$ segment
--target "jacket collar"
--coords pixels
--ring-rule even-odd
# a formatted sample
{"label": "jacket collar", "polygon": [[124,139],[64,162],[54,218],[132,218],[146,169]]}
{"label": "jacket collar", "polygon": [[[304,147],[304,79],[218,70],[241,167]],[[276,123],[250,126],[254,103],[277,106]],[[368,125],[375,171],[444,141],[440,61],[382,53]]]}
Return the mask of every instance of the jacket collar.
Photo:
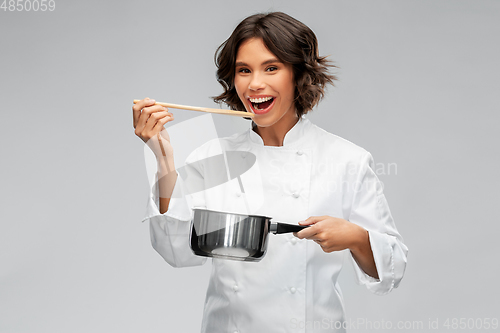
{"label": "jacket collar", "polygon": [[[291,146],[300,143],[304,138],[308,129],[312,125],[309,120],[302,116],[296,124],[286,133],[284,138],[283,147]],[[253,129],[254,123],[252,122],[251,128],[248,130],[250,141],[258,145],[264,146],[263,140]]]}

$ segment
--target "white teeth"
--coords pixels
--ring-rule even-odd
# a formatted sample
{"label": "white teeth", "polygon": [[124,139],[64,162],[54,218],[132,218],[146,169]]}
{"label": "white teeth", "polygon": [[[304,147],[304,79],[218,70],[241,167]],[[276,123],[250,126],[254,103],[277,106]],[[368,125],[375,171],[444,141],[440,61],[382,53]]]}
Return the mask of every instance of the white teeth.
{"label": "white teeth", "polygon": [[271,100],[274,97],[265,97],[261,98],[249,98],[249,100],[253,103],[263,103],[263,102]]}

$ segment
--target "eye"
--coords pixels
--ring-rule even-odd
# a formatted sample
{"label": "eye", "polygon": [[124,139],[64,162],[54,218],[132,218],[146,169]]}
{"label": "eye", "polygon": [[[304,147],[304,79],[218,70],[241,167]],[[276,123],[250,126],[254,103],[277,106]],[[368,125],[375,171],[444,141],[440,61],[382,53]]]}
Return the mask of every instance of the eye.
{"label": "eye", "polygon": [[240,68],[236,71],[239,73],[243,73],[246,74],[250,73],[250,70],[246,68]]}
{"label": "eye", "polygon": [[267,68],[266,67],[266,71],[271,72],[278,70],[278,67],[276,66],[271,66]]}

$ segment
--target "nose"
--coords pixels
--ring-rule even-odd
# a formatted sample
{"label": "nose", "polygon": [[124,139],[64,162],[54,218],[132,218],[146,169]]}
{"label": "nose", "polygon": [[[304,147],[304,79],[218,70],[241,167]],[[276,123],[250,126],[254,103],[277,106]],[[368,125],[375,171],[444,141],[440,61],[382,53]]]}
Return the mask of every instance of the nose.
{"label": "nose", "polygon": [[249,85],[249,89],[253,91],[256,91],[261,90],[265,88],[265,83],[261,75],[258,74],[260,73],[254,73],[251,78]]}

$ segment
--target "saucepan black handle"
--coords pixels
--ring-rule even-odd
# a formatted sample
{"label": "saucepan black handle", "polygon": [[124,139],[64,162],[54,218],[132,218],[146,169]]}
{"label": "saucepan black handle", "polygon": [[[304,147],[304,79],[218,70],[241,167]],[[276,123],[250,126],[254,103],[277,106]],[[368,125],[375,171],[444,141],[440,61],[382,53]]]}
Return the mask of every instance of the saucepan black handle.
{"label": "saucepan black handle", "polygon": [[284,223],[274,222],[270,224],[270,231],[274,234],[281,234],[285,233],[298,232],[305,228],[310,227],[307,225],[305,226],[288,224]]}

